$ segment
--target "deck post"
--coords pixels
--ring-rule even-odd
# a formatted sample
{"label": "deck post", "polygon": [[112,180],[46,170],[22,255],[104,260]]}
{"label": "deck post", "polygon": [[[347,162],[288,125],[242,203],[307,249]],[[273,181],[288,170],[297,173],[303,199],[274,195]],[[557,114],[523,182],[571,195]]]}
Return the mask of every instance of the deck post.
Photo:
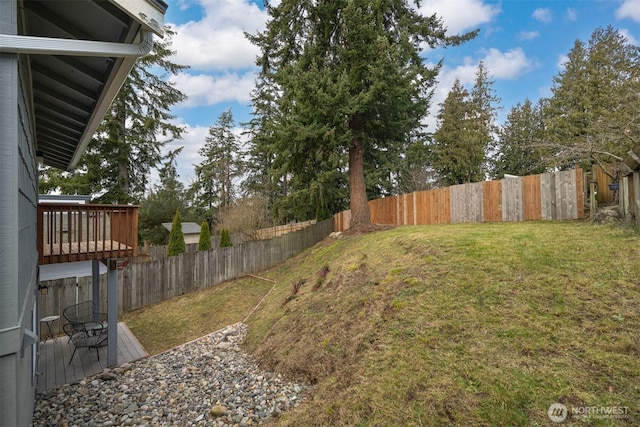
{"label": "deck post", "polygon": [[117,261],[114,259],[109,259],[107,263],[108,268],[107,277],[107,310],[108,332],[107,362],[107,366],[110,367],[116,366],[118,362],[117,358],[118,348],[117,350],[118,336],[118,326],[117,315],[118,311],[117,280]]}
{"label": "deck post", "polygon": [[[97,311],[99,312],[101,311],[100,302],[101,301],[100,296],[100,291],[99,286],[100,278],[99,280],[100,273],[99,260],[95,259],[92,262],[92,300],[95,302]],[[96,315],[94,312],[94,321],[97,321]]]}

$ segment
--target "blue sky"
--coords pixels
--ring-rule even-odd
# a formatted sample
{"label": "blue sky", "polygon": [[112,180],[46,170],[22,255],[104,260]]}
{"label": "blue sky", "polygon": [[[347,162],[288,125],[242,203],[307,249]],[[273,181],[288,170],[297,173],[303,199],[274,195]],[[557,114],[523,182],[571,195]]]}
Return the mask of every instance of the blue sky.
{"label": "blue sky", "polygon": [[[424,52],[425,61],[432,64],[443,58],[444,63],[434,97],[431,116],[427,121],[430,132],[435,130],[434,116],[457,76],[468,87],[472,86],[479,61],[483,61],[494,81],[494,88],[501,101],[498,122],[502,121],[511,107],[527,98],[534,102],[551,94],[552,79],[562,70],[563,61],[577,39],[586,43],[596,28],[610,25],[618,30],[634,45],[640,44],[640,0],[575,0],[571,1],[485,0],[421,0],[420,14],[439,14],[451,34],[480,28],[479,37],[461,46]],[[165,19],[177,32],[173,42],[177,63],[192,67],[172,80],[189,97],[186,102],[172,108],[178,123],[186,127],[184,138],[166,146],[167,150],[185,146],[178,160],[178,172],[183,182],[189,184],[195,177],[193,165],[202,161],[197,152],[202,147],[209,128],[214,125],[221,112],[231,109],[237,124],[250,120],[250,97],[256,70],[254,63],[259,51],[245,39],[244,32],[254,33],[264,29],[269,16],[262,9],[262,0],[168,0],[169,8]]]}

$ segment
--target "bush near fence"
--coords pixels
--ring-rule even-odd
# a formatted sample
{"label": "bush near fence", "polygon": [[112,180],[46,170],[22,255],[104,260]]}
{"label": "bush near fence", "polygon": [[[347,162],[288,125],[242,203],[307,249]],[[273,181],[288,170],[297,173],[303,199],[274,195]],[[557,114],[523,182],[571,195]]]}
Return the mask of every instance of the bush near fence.
{"label": "bush near fence", "polygon": [[[248,241],[228,248],[218,248],[207,251],[193,251],[170,257],[159,256],[154,259],[147,257],[147,262],[130,262],[126,268],[117,271],[118,277],[118,313],[120,314],[160,302],[173,297],[194,291],[213,287],[226,281],[258,273],[281,263],[321,241],[333,231],[333,220],[328,220],[267,240]],[[92,298],[92,277],[71,278],[41,282],[41,290],[38,296],[39,316],[60,315],[65,307]],[[100,277],[100,298],[99,307],[106,312],[107,278],[103,273]],[[56,333],[60,333],[64,319],[54,323],[52,330]]]}

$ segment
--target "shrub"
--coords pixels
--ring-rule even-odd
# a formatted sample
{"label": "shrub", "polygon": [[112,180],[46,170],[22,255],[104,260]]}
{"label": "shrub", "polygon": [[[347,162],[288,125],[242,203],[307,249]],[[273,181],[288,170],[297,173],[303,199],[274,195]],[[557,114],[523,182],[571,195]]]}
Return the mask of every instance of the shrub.
{"label": "shrub", "polygon": [[180,212],[181,211],[177,210],[174,216],[170,233],[168,245],[167,256],[173,256],[177,255],[186,251],[186,247],[182,230],[182,226],[181,221]]}
{"label": "shrub", "polygon": [[225,228],[221,230],[220,245],[220,247],[229,247],[233,246],[228,229]]}
{"label": "shrub", "polygon": [[327,275],[329,271],[329,267],[328,265],[324,265],[318,272],[318,277],[312,289],[313,291],[317,291],[322,286]]}
{"label": "shrub", "polygon": [[198,246],[198,250],[211,250],[211,235],[209,225],[206,220],[202,222],[201,227]]}
{"label": "shrub", "polygon": [[319,270],[318,275],[319,277],[323,279],[325,278],[330,270],[328,265],[325,265]]}
{"label": "shrub", "polygon": [[288,296],[282,304],[281,306],[283,307],[290,301],[296,298],[299,291],[302,286],[306,281],[305,279],[301,279],[299,280],[293,284],[292,289],[292,294]]}

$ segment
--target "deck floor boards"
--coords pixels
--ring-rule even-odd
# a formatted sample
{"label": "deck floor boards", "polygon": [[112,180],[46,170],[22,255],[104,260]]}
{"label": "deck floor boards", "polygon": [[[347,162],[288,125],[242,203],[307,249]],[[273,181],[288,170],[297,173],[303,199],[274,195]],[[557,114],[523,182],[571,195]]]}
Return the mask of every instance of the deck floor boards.
{"label": "deck floor boards", "polygon": [[[76,353],[71,364],[69,362],[74,349],[73,344],[63,335],[54,340],[50,339],[45,343],[41,343],[40,350],[38,383],[37,388],[39,394],[60,385],[76,382],[88,376],[98,374],[107,367],[107,346],[99,348],[99,360],[94,348],[79,348]],[[124,323],[118,323],[118,365],[134,361],[146,357],[147,353],[129,329]]]}
{"label": "deck floor boards", "polygon": [[45,256],[58,255],[64,255],[101,252],[126,251],[131,250],[132,247],[114,240],[105,240],[103,241],[77,242],[70,242],[50,244],[45,244],[43,247],[43,253]]}

